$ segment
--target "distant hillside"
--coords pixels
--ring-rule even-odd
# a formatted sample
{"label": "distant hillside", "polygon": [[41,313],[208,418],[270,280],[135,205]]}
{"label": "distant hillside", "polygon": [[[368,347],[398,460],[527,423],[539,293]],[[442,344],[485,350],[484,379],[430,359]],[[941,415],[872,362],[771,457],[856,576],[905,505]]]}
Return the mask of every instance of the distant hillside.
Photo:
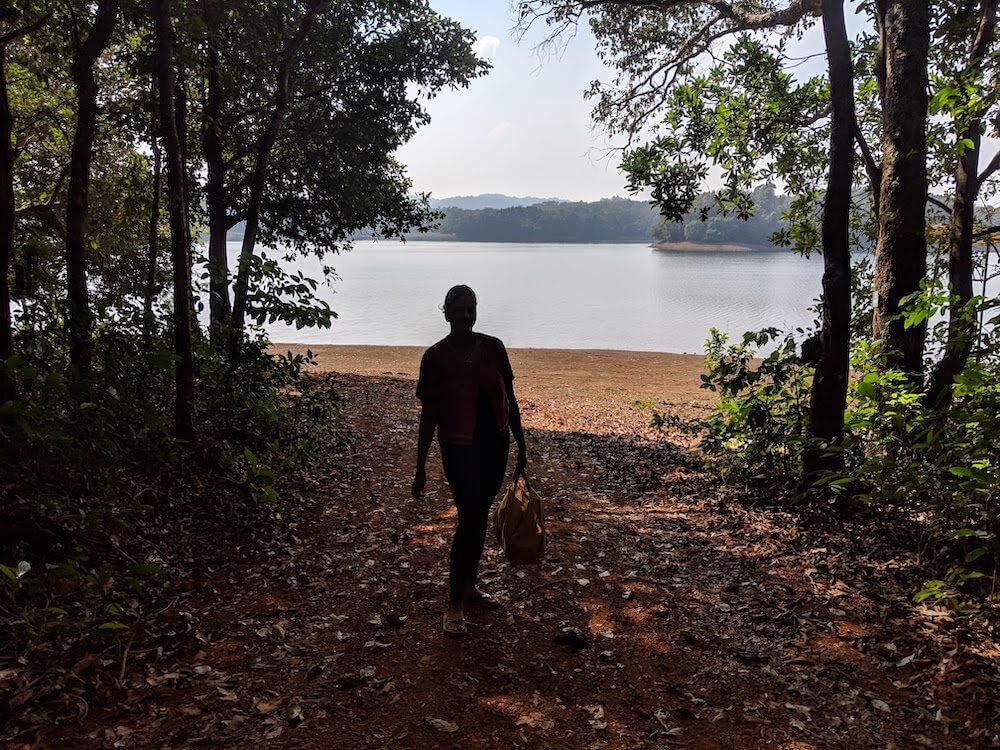
{"label": "distant hillside", "polygon": [[[770,247],[769,237],[781,227],[781,213],[789,208],[789,197],[775,193],[772,185],[761,185],[753,191],[754,215],[747,221],[709,211],[706,221],[702,221],[700,209],[713,203],[710,193],[701,194],[681,224],[664,223],[658,212],[646,202],[617,197],[593,202],[578,202],[489,194],[431,200],[431,206],[445,215],[434,232],[408,234],[409,239],[420,240],[486,242],[588,243],[640,242],[682,247],[686,242],[701,245],[735,244],[760,248]],[[230,230],[228,239],[232,241],[242,239],[243,223]],[[499,205],[480,208],[469,208],[444,204],[461,202],[467,205],[494,203]],[[353,239],[367,239],[372,235],[369,231],[358,231]]]}
{"label": "distant hillside", "polygon": [[458,196],[443,198],[431,198],[429,202],[432,209],[454,208],[470,210],[491,209],[501,209],[522,206],[527,206],[547,202],[566,202],[560,199],[553,198],[523,197],[508,196],[503,194],[489,193],[472,196]]}
{"label": "distant hillside", "polygon": [[706,221],[701,221],[701,207],[712,205],[712,196],[707,193],[701,194],[681,225],[664,223],[659,213],[646,202],[616,197],[593,202],[548,202],[505,208],[468,209],[444,207],[445,217],[435,232],[422,235],[413,234],[410,238],[449,241],[597,243],[628,242],[662,243],[666,246],[684,242],[710,246],[721,243],[736,244],[745,247],[770,248],[769,236],[781,227],[781,213],[788,208],[789,198],[775,194],[773,186],[763,185],[754,190],[755,215],[747,222],[732,215],[721,216],[711,209]]}
{"label": "distant hillside", "polygon": [[[594,202],[571,202],[566,200],[486,194],[430,200],[432,207],[446,214],[436,231],[424,234],[414,233],[407,236],[417,240],[500,242],[553,242],[576,243],[607,242],[649,242],[663,248],[683,249],[714,247],[771,248],[770,236],[782,227],[782,214],[790,209],[790,197],[776,193],[773,185],[760,185],[752,191],[754,215],[744,222],[733,215],[721,216],[713,208],[702,222],[700,209],[713,204],[711,193],[701,193],[682,223],[665,223],[647,203],[623,198],[609,198]],[[949,215],[932,204],[928,204],[928,219],[932,225],[946,225]],[[976,219],[984,224],[993,224],[994,207],[979,207]],[[245,224],[241,221],[229,233],[229,242],[241,240]],[[353,239],[370,239],[371,231],[358,231]],[[860,191],[858,201],[868,200],[868,192]],[[939,200],[948,203],[948,196],[940,196]],[[485,207],[469,208],[477,203]]]}

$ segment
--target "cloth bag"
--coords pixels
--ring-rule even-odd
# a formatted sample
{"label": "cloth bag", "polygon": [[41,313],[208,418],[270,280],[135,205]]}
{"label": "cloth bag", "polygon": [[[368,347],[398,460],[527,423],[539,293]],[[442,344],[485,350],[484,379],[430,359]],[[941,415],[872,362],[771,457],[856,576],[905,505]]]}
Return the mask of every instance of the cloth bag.
{"label": "cloth bag", "polygon": [[525,474],[521,473],[510,485],[492,513],[492,523],[495,535],[510,563],[514,565],[536,565],[542,563],[546,538],[541,498],[531,487]]}

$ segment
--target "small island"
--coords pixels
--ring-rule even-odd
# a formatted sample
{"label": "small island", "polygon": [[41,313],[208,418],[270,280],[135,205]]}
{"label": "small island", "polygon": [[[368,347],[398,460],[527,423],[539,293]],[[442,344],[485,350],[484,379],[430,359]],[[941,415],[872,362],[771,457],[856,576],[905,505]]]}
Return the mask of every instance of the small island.
{"label": "small island", "polygon": [[782,249],[773,245],[767,245],[732,242],[707,242],[666,241],[662,242],[656,242],[651,245],[654,249],[663,251],[683,253],[690,252],[731,252],[735,253],[769,251],[776,251]]}

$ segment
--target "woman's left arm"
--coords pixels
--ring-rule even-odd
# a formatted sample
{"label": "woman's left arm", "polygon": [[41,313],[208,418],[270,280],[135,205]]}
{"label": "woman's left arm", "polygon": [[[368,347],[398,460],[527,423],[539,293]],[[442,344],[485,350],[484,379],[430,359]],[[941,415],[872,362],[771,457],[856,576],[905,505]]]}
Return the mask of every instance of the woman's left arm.
{"label": "woman's left arm", "polygon": [[514,476],[516,477],[523,473],[526,466],[526,447],[525,440],[519,407],[517,400],[514,393],[513,384],[511,380],[505,378],[505,383],[509,407],[509,420],[510,428],[518,448],[518,453],[516,461]]}

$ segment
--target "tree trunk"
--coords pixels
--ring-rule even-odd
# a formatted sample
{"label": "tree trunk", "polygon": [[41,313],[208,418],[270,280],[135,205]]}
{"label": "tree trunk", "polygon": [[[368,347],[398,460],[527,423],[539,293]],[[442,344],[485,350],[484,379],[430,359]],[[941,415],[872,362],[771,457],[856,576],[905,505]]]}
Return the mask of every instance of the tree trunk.
{"label": "tree trunk", "polygon": [[262,199],[270,155],[290,106],[291,76],[297,54],[304,45],[316,16],[327,3],[316,0],[310,0],[297,30],[282,51],[276,79],[274,110],[258,145],[250,188],[246,217],[246,227],[243,239],[235,288],[232,317],[233,339],[231,354],[234,359],[243,334],[250,268],[259,227]]}
{"label": "tree trunk", "polygon": [[837,450],[842,442],[848,378],[851,307],[851,289],[849,217],[854,165],[853,141],[856,125],[852,63],[844,19],[843,0],[823,0],[822,13],[830,82],[832,115],[829,174],[822,223],[822,238],[824,263],[823,286],[823,324],[821,334],[821,357],[814,374],[810,401],[809,436],[818,443],[804,453],[803,471],[805,482],[815,481],[823,471],[843,470],[843,455]]}
{"label": "tree trunk", "polygon": [[873,319],[873,337],[880,342],[888,367],[906,372],[917,382],[922,378],[925,326],[921,324],[906,328],[900,314],[902,298],[917,292],[926,273],[927,255],[925,208],[927,199],[926,132],[928,92],[929,13],[926,0],[876,0],[881,41],[879,81],[883,99],[884,138],[875,268],[875,287],[877,295]]}
{"label": "tree trunk", "polygon": [[98,5],[93,26],[88,36],[74,54],[71,66],[71,75],[76,88],[77,122],[71,149],[70,170],[67,195],[65,252],[67,277],[67,324],[70,360],[79,378],[84,382],[89,379],[91,369],[93,316],[89,302],[86,265],[86,226],[89,196],[90,168],[96,129],[97,109],[97,87],[93,70],[97,60],[109,43],[117,20],[118,6],[113,0],[105,0]]}
{"label": "tree trunk", "polygon": [[[175,119],[180,147],[185,223],[186,246],[188,257],[185,265],[189,272],[188,286],[193,290],[193,249],[192,226],[194,186],[194,179],[191,172],[189,156],[190,150],[188,126],[188,107],[187,84],[188,73],[186,68],[181,67],[175,78],[174,99]],[[190,314],[192,331],[197,330],[198,324],[193,291],[189,296],[191,301]]]}
{"label": "tree trunk", "polygon": [[[943,356],[931,375],[926,394],[930,405],[945,406],[950,403],[954,379],[964,368],[969,356],[976,333],[976,323],[964,309],[973,296],[973,237],[975,221],[974,211],[980,185],[978,174],[983,125],[981,113],[972,119],[960,138],[971,141],[973,146],[965,149],[957,165],[955,194],[951,212],[949,235],[949,283],[952,300],[949,306],[948,336]],[[993,46],[998,0],[983,0],[979,26],[965,71],[966,75],[981,72],[986,58]]]}
{"label": "tree trunk", "polygon": [[143,335],[146,346],[150,345],[154,329],[153,302],[155,294],[156,273],[158,262],[158,246],[160,209],[162,186],[162,162],[159,138],[159,122],[157,114],[158,107],[155,75],[151,87],[151,99],[152,103],[150,141],[153,158],[152,189],[150,215],[149,220],[147,269],[144,292]]}
{"label": "tree trunk", "polygon": [[[14,152],[12,143],[13,119],[8,96],[5,59],[6,45],[0,43],[0,320],[0,361],[5,360],[13,354],[12,323],[8,276],[13,252],[13,233],[15,221],[15,211],[13,182],[14,170]],[[14,383],[0,366],[0,404],[15,397]]]}
{"label": "tree trunk", "polygon": [[207,90],[204,108],[203,147],[207,168],[206,195],[209,230],[208,252],[210,283],[210,331],[213,341],[220,342],[223,338],[222,333],[229,327],[231,314],[226,239],[229,224],[226,203],[226,166],[220,127],[225,95],[219,69],[220,62],[215,36],[210,36],[208,43]]}
{"label": "tree trunk", "polygon": [[152,0],[151,6],[155,37],[155,64],[160,96],[159,100],[162,137],[166,155],[168,208],[171,239],[171,256],[173,268],[173,319],[176,360],[175,434],[178,438],[191,440],[194,436],[194,371],[192,345],[191,316],[190,254],[188,246],[188,221],[185,202],[183,161],[178,133],[174,98],[175,86],[173,67],[173,30],[169,12],[169,0]]}

